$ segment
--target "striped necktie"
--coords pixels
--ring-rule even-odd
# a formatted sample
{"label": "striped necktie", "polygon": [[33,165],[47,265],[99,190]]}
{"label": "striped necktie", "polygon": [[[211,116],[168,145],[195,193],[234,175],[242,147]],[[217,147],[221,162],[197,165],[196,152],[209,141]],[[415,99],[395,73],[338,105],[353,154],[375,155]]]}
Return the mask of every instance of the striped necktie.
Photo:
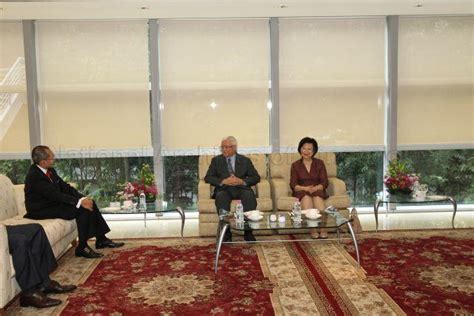
{"label": "striped necktie", "polygon": [[53,182],[52,177],[52,173],[50,169],[48,169],[46,173],[46,176],[51,180],[49,181]]}
{"label": "striped necktie", "polygon": [[234,170],[233,170],[231,158],[227,158],[227,167],[230,175],[233,175],[234,174]]}

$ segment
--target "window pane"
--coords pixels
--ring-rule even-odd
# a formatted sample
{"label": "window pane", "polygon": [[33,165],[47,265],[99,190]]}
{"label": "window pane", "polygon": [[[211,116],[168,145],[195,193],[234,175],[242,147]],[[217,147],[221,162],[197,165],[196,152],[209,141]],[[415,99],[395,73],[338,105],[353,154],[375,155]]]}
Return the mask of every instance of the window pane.
{"label": "window pane", "polygon": [[164,158],[165,188],[165,200],[172,203],[167,205],[173,207],[179,206],[187,210],[191,209],[196,210],[197,208],[197,191],[199,175],[198,174],[198,156],[169,156]]}
{"label": "window pane", "polygon": [[269,114],[267,108],[268,93],[269,57],[268,20],[222,21],[160,21],[160,66],[163,109],[162,113],[163,123],[163,144],[166,149],[196,149],[200,147],[213,147],[219,144],[222,137],[233,134],[239,141],[239,146],[248,147],[256,147],[269,146]]}
{"label": "window pane", "polygon": [[138,149],[151,147],[149,92],[148,47],[148,28],[146,22],[37,22],[39,81],[39,87],[43,118],[43,141],[54,148],[66,150],[71,149]]}
{"label": "window pane", "polygon": [[281,146],[294,148],[302,137],[308,135],[316,138],[322,146],[383,145],[384,113],[384,20],[380,18],[368,19],[280,19],[280,110]]}
{"label": "window pane", "polygon": [[63,179],[67,182],[72,182],[76,184],[79,191],[84,194],[93,198],[100,207],[108,206],[111,201],[119,201],[120,199],[117,193],[123,190],[126,182],[136,182],[140,180],[140,171],[144,165],[150,166],[153,173],[153,161],[152,157],[124,157],[122,158],[101,158],[79,159],[58,159],[55,164],[55,168]]}
{"label": "window pane", "polygon": [[7,176],[11,180],[13,184],[23,184],[31,164],[31,160],[27,159],[20,160],[0,160],[0,174]]}
{"label": "window pane", "polygon": [[23,31],[21,22],[1,22],[0,25],[0,153],[20,153],[29,152],[29,134],[28,111],[26,91],[26,86],[24,60]]}
{"label": "window pane", "polygon": [[342,179],[346,184],[347,190],[351,197],[353,205],[364,206],[373,205],[376,193],[382,191],[383,187],[383,152],[346,152],[344,153],[336,153],[337,168],[338,178]]}
{"label": "window pane", "polygon": [[429,194],[434,194],[447,195],[455,198],[458,203],[474,203],[474,150],[421,150],[419,151],[401,151],[399,154],[402,159],[406,159],[413,167],[416,173],[420,175],[420,183],[428,185],[429,190]]}
{"label": "window pane", "polygon": [[399,60],[399,73],[400,85],[399,89],[398,140],[399,144],[433,144],[474,143],[474,80],[473,45],[474,17],[417,17],[417,18],[400,18]]}

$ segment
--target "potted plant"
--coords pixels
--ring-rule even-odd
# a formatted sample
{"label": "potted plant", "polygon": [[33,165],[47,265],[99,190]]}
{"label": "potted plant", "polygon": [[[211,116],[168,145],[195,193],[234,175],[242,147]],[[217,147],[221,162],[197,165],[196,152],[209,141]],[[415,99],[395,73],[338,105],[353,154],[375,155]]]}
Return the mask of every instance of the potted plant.
{"label": "potted plant", "polygon": [[415,184],[419,181],[419,177],[415,174],[407,163],[397,158],[390,160],[387,170],[386,174],[384,178],[384,184],[387,190],[391,194],[412,194]]}
{"label": "potted plant", "polygon": [[121,200],[130,200],[138,198],[142,192],[145,193],[146,197],[147,203],[153,203],[156,199],[160,197],[158,190],[156,186],[153,172],[148,164],[144,164],[139,171],[139,180],[134,182],[127,182],[121,185],[121,191],[117,192],[117,197]]}

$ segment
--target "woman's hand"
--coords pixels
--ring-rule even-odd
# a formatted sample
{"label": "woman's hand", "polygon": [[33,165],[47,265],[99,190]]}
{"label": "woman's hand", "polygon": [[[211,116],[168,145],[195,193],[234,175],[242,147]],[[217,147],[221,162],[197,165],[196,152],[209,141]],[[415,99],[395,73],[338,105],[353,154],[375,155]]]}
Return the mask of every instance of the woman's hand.
{"label": "woman's hand", "polygon": [[302,186],[298,185],[296,186],[295,187],[295,191],[297,192],[301,191],[305,191],[311,193],[313,192],[311,190],[312,186]]}
{"label": "woman's hand", "polygon": [[324,188],[321,184],[317,184],[319,185],[315,185],[308,188],[310,188],[308,192],[313,193],[317,191],[323,190]]}

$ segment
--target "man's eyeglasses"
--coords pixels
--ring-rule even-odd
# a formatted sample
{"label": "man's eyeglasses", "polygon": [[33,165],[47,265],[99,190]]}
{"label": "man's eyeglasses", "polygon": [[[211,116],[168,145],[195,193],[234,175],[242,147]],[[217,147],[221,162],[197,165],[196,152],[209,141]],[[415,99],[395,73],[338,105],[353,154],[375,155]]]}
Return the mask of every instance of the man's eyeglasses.
{"label": "man's eyeglasses", "polygon": [[222,149],[229,149],[235,147],[235,145],[230,145],[226,146],[221,146]]}

